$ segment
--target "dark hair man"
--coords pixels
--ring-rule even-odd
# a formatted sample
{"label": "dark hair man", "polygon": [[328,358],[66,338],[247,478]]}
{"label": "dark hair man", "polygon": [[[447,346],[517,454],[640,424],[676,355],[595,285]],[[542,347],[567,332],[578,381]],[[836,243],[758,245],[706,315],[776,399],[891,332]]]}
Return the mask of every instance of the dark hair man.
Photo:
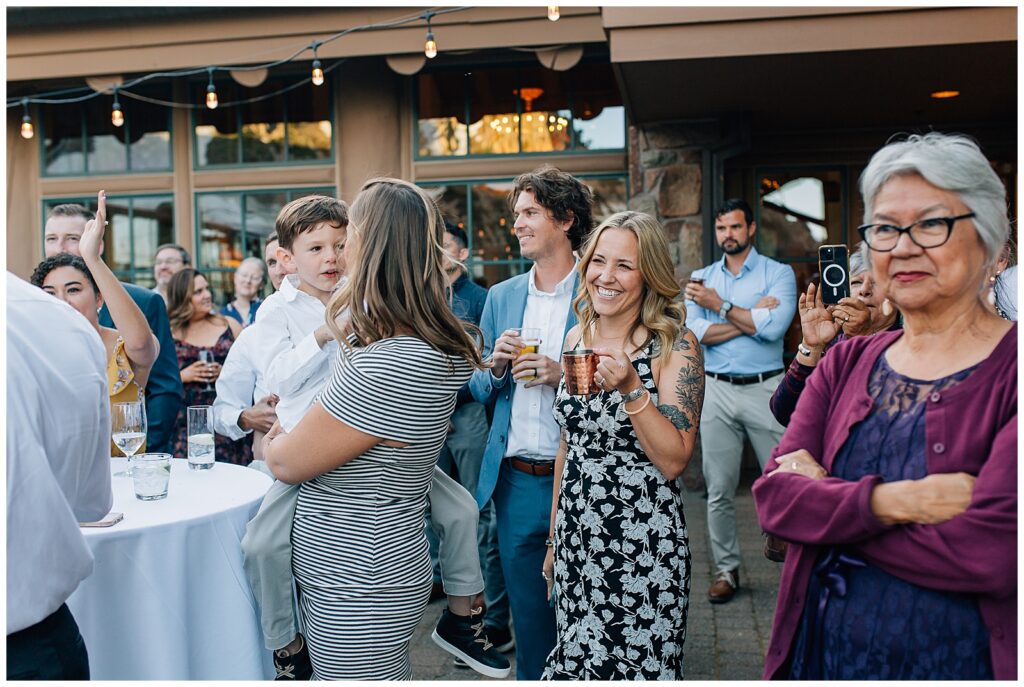
{"label": "dark hair man", "polygon": [[792,268],[760,255],[753,245],[756,226],[750,206],[741,199],[728,199],[715,214],[715,238],[725,255],[702,270],[703,284],[689,283],[686,287],[687,324],[704,348],[706,381],[701,423],[702,467],[708,491],[708,521],[712,552],[717,572],[708,594],[711,603],[727,603],[739,587],[738,568],[741,561],[735,521],[735,491],[739,480],[744,434],[751,441],[762,468],[785,430],[770,413],[769,402],[783,372],[783,337],[794,316],[797,300],[795,276]]}

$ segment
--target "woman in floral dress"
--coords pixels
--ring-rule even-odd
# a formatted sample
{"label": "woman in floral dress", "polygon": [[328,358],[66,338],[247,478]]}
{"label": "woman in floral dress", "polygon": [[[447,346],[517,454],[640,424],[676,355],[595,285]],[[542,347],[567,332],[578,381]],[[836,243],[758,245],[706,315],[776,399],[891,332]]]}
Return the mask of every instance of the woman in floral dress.
{"label": "woman in floral dress", "polygon": [[625,212],[611,216],[591,235],[580,262],[581,285],[573,304],[580,324],[568,333],[565,348],[590,347],[601,356],[594,379],[602,390],[593,396],[571,396],[561,384],[555,400],[554,415],[564,431],[556,462],[551,544],[543,572],[555,601],[558,639],[545,668],[544,679],[632,680],[637,679],[682,679],[690,571],[690,553],[680,491],[676,482],[693,454],[703,398],[704,374],[701,349],[693,333],[686,329],[683,305],[672,301],[679,294],[662,229],[656,220],[643,213]]}

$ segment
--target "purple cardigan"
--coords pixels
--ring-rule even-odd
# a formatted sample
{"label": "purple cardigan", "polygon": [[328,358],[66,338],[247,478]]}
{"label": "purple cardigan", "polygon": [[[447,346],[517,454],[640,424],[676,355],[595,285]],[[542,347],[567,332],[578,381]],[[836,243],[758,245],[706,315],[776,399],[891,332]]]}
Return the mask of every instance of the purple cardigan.
{"label": "purple cardigan", "polygon": [[[791,473],[756,480],[753,493],[762,529],[791,543],[785,562],[764,673],[764,678],[787,679],[784,671],[804,607],[810,575],[821,546],[844,545],[860,555],[869,563],[905,581],[935,590],[976,594],[982,619],[989,631],[994,678],[1015,681],[1017,672],[1017,324],[968,378],[946,392],[931,395],[925,411],[928,473],[966,472],[978,477],[969,508],[962,514],[940,525],[883,526],[874,516],[869,505],[872,491],[882,478],[868,475],[855,483],[831,477],[816,481]],[[852,427],[866,417],[873,404],[866,387],[876,359],[903,334],[901,330],[854,338],[834,347],[810,376],[779,446],[772,452],[772,458],[803,448],[829,470]],[[777,464],[770,459],[765,472],[771,472]]]}

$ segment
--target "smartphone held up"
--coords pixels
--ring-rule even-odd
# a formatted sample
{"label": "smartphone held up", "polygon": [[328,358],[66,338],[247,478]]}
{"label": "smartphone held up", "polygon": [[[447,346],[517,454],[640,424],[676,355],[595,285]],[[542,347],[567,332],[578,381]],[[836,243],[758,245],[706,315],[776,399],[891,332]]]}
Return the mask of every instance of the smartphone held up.
{"label": "smartphone held up", "polygon": [[849,263],[848,248],[844,245],[821,245],[819,249],[819,270],[821,277],[820,289],[823,305],[836,305],[842,299],[850,296]]}

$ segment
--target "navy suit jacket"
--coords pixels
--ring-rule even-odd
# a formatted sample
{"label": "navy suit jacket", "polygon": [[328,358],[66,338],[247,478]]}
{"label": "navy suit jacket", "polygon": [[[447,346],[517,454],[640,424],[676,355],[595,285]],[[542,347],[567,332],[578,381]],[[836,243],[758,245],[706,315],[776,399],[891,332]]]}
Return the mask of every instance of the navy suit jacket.
{"label": "navy suit jacket", "polygon": [[[489,369],[476,370],[469,382],[471,392],[477,401],[493,408],[493,418],[482,463],[476,495],[478,506],[482,508],[490,498],[496,486],[501,463],[507,447],[513,395],[517,385],[511,380],[510,365],[502,378],[496,380]],[[529,285],[529,272],[501,282],[489,289],[480,323],[484,339],[484,356],[490,356],[495,342],[499,335],[508,328],[521,328],[527,300]],[[563,337],[578,322],[570,305]],[[574,295],[580,278],[576,275],[573,290]]]}
{"label": "navy suit jacket", "polygon": [[[173,454],[173,446],[177,417],[184,399],[184,392],[179,371],[175,346],[164,301],[158,293],[136,285],[121,282],[128,294],[139,307],[160,344],[159,356],[152,366],[146,387],[146,410],[148,426],[146,451]],[[99,313],[99,323],[103,326],[114,327],[106,304]]]}

